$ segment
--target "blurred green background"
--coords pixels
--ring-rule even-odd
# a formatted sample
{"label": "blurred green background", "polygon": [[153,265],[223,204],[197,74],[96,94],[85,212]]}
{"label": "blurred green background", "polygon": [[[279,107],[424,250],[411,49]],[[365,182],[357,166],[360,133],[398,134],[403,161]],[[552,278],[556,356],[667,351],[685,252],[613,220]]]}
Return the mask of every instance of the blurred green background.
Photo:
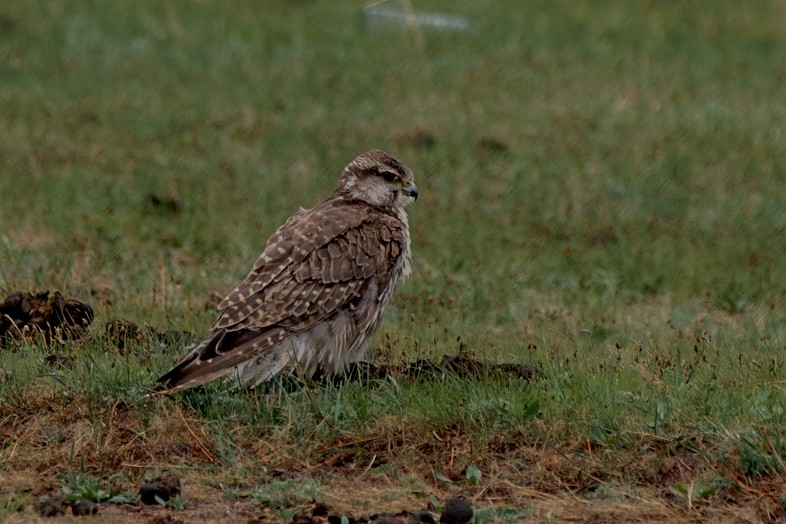
{"label": "blurred green background", "polygon": [[[744,338],[747,350],[761,341],[783,347],[786,328],[786,180],[785,163],[786,4],[775,0],[743,5],[732,1],[542,1],[509,3],[485,1],[412,1],[413,9],[467,17],[469,31],[364,27],[362,2],[305,0],[252,2],[8,1],[0,8],[0,290],[58,289],[94,304],[100,322],[116,317],[204,334],[214,313],[203,306],[212,294],[224,295],[246,274],[271,232],[300,206],[309,207],[332,191],[342,167],[361,151],[381,147],[414,169],[422,197],[410,210],[415,262],[413,278],[400,288],[383,328],[403,349],[454,351],[459,336],[474,349],[502,359],[542,359],[589,339],[585,350],[602,352],[615,340],[667,345],[672,327],[688,332],[712,330]],[[384,6],[404,10],[408,5],[392,0]],[[548,353],[531,355],[533,343]]]}

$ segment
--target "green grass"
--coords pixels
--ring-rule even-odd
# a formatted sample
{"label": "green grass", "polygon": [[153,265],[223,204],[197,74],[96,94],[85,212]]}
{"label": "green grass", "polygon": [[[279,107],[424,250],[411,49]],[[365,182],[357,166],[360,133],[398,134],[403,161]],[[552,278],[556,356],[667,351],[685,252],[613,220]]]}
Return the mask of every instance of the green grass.
{"label": "green grass", "polygon": [[[510,433],[567,453],[583,442],[603,449],[635,452],[647,443],[696,439],[695,454],[722,476],[759,482],[782,475],[786,330],[786,106],[782,103],[786,72],[785,9],[777,0],[746,6],[723,0],[690,2],[558,1],[505,6],[489,2],[413,1],[415,9],[461,14],[472,20],[473,30],[462,33],[363,30],[359,2],[118,2],[4,2],[0,15],[0,292],[49,288],[93,304],[97,315],[90,338],[76,346],[49,348],[36,344],[0,351],[0,367],[13,375],[0,384],[0,410],[11,427],[49,396],[84,402],[95,425],[116,402],[126,403],[146,437],[157,428],[156,410],[184,409],[206,427],[199,438],[221,438],[259,460],[238,427],[285,447],[296,462],[320,447],[409,428],[422,439],[451,427],[483,443]],[[457,352],[459,338],[478,358],[537,364],[544,376],[532,384],[452,377],[285,389],[275,384],[259,392],[225,392],[218,384],[150,406],[139,396],[183,348],[142,340],[117,351],[103,332],[104,323],[118,318],[204,336],[215,313],[204,306],[210,295],[227,293],[247,272],[271,232],[300,206],[308,207],[331,192],[341,169],[356,153],[373,148],[387,149],[413,167],[422,198],[409,210],[415,260],[413,277],[399,288],[375,346],[387,361]],[[3,436],[0,468],[15,467],[14,447],[23,432]],[[405,138],[419,129],[434,135],[433,148],[415,147]],[[73,356],[73,365],[55,369],[44,360],[51,351]],[[151,205],[150,194],[174,197],[178,212]],[[684,478],[669,485],[680,498],[695,490]],[[508,146],[502,153],[480,146],[490,138]],[[62,475],[69,465],[48,465]]]}

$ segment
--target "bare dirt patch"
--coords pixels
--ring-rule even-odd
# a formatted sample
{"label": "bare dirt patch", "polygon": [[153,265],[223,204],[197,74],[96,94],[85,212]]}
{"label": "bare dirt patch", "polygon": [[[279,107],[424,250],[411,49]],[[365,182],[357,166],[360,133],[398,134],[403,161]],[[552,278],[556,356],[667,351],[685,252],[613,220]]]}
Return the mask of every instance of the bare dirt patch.
{"label": "bare dirt patch", "polygon": [[[63,473],[79,469],[105,482],[112,475],[124,473],[128,490],[137,492],[150,471],[169,470],[178,476],[182,505],[168,508],[160,504],[97,504],[98,517],[116,522],[223,522],[280,521],[285,515],[297,522],[339,522],[344,515],[352,522],[405,522],[426,510],[437,522],[448,498],[464,498],[473,508],[477,517],[493,521],[513,517],[523,522],[539,522],[546,518],[558,522],[692,522],[708,520],[720,522],[759,522],[786,518],[786,513],[778,503],[784,476],[773,472],[752,480],[731,469],[724,471],[710,465],[698,450],[708,451],[713,445],[695,438],[666,440],[645,434],[632,449],[610,449],[584,442],[566,443],[558,449],[544,442],[532,442],[526,432],[504,431],[484,442],[459,426],[423,432],[402,424],[383,432],[326,443],[316,441],[306,448],[274,442],[257,428],[234,427],[235,456],[244,458],[233,464],[221,459],[221,443],[209,430],[206,423],[166,399],[151,399],[154,415],[113,401],[96,407],[83,399],[60,399],[40,394],[23,405],[2,408],[2,474],[0,490],[6,498],[29,497],[29,501],[19,512],[9,515],[9,522],[45,521],[39,500],[62,496]],[[693,490],[691,497],[681,495],[675,486],[693,487],[720,477],[725,478],[710,495]],[[470,463],[483,473],[471,482]]]}

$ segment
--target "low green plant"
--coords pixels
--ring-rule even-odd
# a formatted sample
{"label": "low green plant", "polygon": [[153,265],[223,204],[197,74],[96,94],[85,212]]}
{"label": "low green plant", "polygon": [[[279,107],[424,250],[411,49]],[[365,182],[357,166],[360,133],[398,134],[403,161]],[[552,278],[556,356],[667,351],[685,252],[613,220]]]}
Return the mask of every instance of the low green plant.
{"label": "low green plant", "polygon": [[467,482],[469,486],[474,486],[478,484],[482,476],[482,472],[474,463],[470,463],[466,469],[466,474]]}
{"label": "low green plant", "polygon": [[0,498],[0,521],[4,521],[9,518],[14,514],[22,511],[32,500],[29,495],[24,495],[10,494]]}
{"label": "low green plant", "polygon": [[729,484],[723,480],[713,479],[703,479],[692,480],[689,484],[677,483],[669,488],[672,494],[685,501],[689,510],[693,509],[696,502],[708,500],[715,497],[720,487]]}
{"label": "low green plant", "polygon": [[173,497],[165,501],[160,498],[161,497],[156,496],[156,499],[159,504],[176,510],[183,510],[186,506],[187,502],[185,498],[181,497]]}
{"label": "low green plant", "polygon": [[533,516],[534,513],[532,509],[525,506],[518,507],[498,506],[489,506],[481,508],[475,510],[473,521],[476,524],[504,523],[511,522],[509,523],[520,522],[523,518]]}
{"label": "low green plant", "polygon": [[139,501],[139,496],[135,491],[124,488],[124,483],[129,480],[127,476],[122,474],[113,474],[104,481],[84,471],[70,471],[61,475],[61,489],[65,503],[71,503],[83,500],[88,500],[98,503],[107,503],[120,504],[135,503]]}
{"label": "low green plant", "polygon": [[318,482],[311,477],[305,477],[298,481],[291,479],[283,480],[271,479],[259,486],[251,493],[251,497],[256,500],[262,505],[281,512],[282,517],[304,504],[319,500],[324,496]]}

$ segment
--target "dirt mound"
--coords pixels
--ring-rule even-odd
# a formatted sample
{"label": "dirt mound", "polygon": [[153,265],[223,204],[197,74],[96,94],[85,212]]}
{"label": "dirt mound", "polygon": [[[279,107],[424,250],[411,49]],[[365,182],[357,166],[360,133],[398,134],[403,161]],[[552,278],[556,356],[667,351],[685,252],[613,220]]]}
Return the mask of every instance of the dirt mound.
{"label": "dirt mound", "polygon": [[[421,376],[430,376],[449,373],[459,377],[479,379],[488,378],[496,378],[532,380],[541,375],[541,371],[536,367],[528,364],[510,363],[494,363],[484,362],[464,353],[453,355],[443,355],[440,361],[424,359],[396,364],[378,364],[367,362],[351,363],[347,372],[340,380],[384,379],[390,376],[397,379],[414,379]],[[326,377],[316,375],[315,380],[324,380]]]}
{"label": "dirt mound", "polygon": [[0,345],[6,345],[14,341],[29,340],[42,336],[48,343],[54,340],[75,339],[84,335],[94,316],[92,306],[79,301],[65,298],[59,291],[50,295],[49,291],[41,292],[14,292],[9,294],[0,306]]}

